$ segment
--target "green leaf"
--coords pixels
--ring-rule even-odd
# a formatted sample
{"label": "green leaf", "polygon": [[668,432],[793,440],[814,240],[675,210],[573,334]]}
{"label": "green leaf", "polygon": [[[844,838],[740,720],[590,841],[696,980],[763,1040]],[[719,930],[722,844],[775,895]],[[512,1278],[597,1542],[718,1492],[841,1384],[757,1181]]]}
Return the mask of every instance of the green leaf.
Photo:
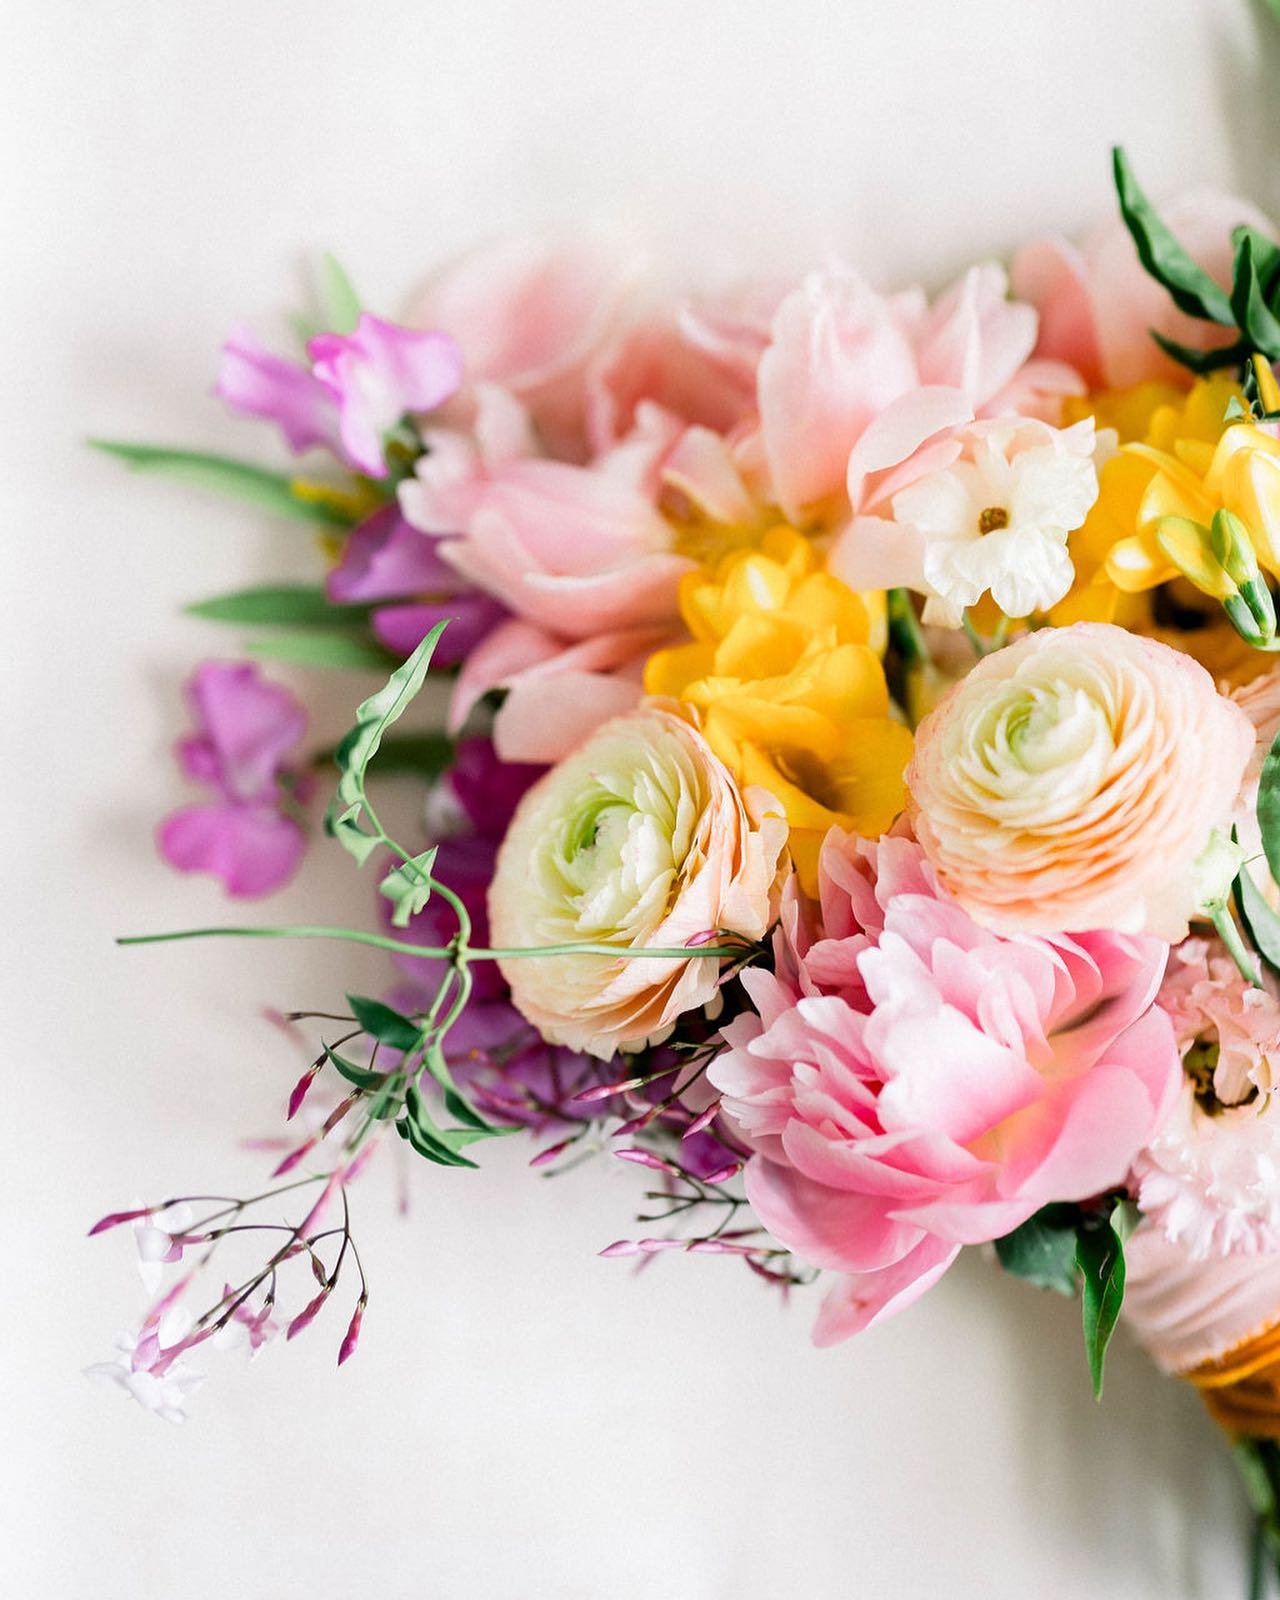
{"label": "green leaf", "polygon": [[484,1136],[476,1131],[440,1128],[431,1116],[418,1089],[412,1083],[406,1090],[406,1119],[396,1126],[403,1130],[413,1148],[428,1158],[441,1164],[474,1168],[476,1164],[460,1152],[462,1146]]}
{"label": "green leaf", "polygon": [[379,839],[365,832],[359,822],[361,807],[357,803],[336,816],[331,808],[324,821],[325,831],[343,845],[361,867],[378,847]]}
{"label": "green leaf", "polygon": [[370,1092],[379,1090],[386,1085],[388,1074],[358,1067],[326,1044],[323,1047],[328,1061],[342,1077],[359,1089]]}
{"label": "green leaf", "polygon": [[1086,1351],[1095,1398],[1101,1398],[1105,1355],[1120,1312],[1125,1286],[1125,1264],[1122,1238],[1109,1217],[1083,1226],[1077,1237],[1076,1263],[1082,1279],[1082,1319]]}
{"label": "green leaf", "polygon": [[330,602],[322,586],[268,585],[236,591],[187,606],[186,614],[206,620],[250,626],[273,626],[306,628],[343,626],[362,627],[367,624],[369,606],[340,606]]}
{"label": "green leaf", "polygon": [[[362,826],[368,815],[365,785],[366,770],[378,751],[384,732],[395,723],[421,689],[427,677],[434,650],[448,620],[437,623],[408,658],[391,675],[383,687],[358,706],[356,722],[338,746],[334,757],[340,773],[336,792],[326,817],[326,829],[356,855],[353,845],[357,840],[370,837]],[[360,862],[367,858],[369,851],[361,845]]]}
{"label": "green leaf", "polygon": [[1202,376],[1219,370],[1241,366],[1249,354],[1249,345],[1243,341],[1206,351],[1184,345],[1160,333],[1154,329],[1149,329],[1152,338],[1165,353],[1192,372]]}
{"label": "green leaf", "polygon": [[290,476],[224,456],[202,452],[90,438],[88,445],[126,463],[131,469],[153,473],[206,490],[239,498],[277,515],[332,527],[349,528],[355,519],[326,501],[308,498],[296,493]]}
{"label": "green leaf", "polygon": [[1135,244],[1139,258],[1145,270],[1167,289],[1178,307],[1191,316],[1233,327],[1236,320],[1228,296],[1206,271],[1196,263],[1161,219],[1136,180],[1122,146],[1113,148],[1114,179],[1122,215]]}
{"label": "green leaf", "polygon": [[413,1020],[382,1001],[349,993],[347,998],[354,1016],[366,1033],[388,1047],[408,1053],[421,1043],[422,1029]]}
{"label": "green leaf", "polygon": [[1280,323],[1268,306],[1255,257],[1254,236],[1247,230],[1239,236],[1235,254],[1231,302],[1236,321],[1251,347],[1273,360],[1280,356]]}
{"label": "green leaf", "polygon": [[1272,877],[1280,881],[1280,733],[1272,743],[1261,769],[1257,806],[1257,817],[1261,834],[1263,848]]}
{"label": "green leaf", "polygon": [[[443,733],[393,734],[382,739],[378,757],[379,773],[410,773],[429,782],[441,776],[452,764],[455,751],[455,742]],[[330,765],[335,761],[337,753],[335,746],[315,753],[311,759],[314,766]]]}
{"label": "green leaf", "polygon": [[1245,238],[1250,242],[1252,255],[1263,294],[1268,304],[1272,304],[1280,284],[1280,246],[1250,226],[1242,224],[1232,231],[1233,250],[1237,260]]}
{"label": "green leaf", "polygon": [[392,657],[378,643],[342,628],[327,629],[316,627],[299,632],[286,632],[249,639],[244,646],[247,653],[261,659],[273,659],[310,667],[384,672]]}
{"label": "green leaf", "polygon": [[439,846],[433,846],[407,861],[402,862],[390,870],[379,885],[379,890],[393,904],[392,925],[397,928],[406,928],[412,916],[422,911],[429,902],[434,887],[431,878]]}
{"label": "green leaf", "polygon": [[1077,1293],[1078,1279],[1076,1261],[1077,1238],[1074,1215],[1062,1225],[1051,1225],[1043,1209],[1008,1235],[994,1242],[1000,1263],[1007,1271],[1036,1285],[1069,1296]]}
{"label": "green leaf", "polygon": [[331,252],[322,257],[319,276],[320,299],[325,331],[348,334],[355,330],[362,308],[360,300],[346,272]]}
{"label": "green leaf", "polygon": [[1253,947],[1271,969],[1280,974],[1280,916],[1272,910],[1246,868],[1242,868],[1233,886],[1236,909],[1245,932]]}

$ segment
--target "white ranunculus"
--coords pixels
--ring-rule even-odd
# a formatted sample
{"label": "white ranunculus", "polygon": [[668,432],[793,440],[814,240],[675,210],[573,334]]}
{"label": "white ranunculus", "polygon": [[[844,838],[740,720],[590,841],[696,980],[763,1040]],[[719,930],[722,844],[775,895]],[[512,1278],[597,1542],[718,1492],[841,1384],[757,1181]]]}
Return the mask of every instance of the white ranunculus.
{"label": "white ranunculus", "polygon": [[727,928],[756,939],[769,927],[786,826],[774,802],[759,791],[741,795],[728,771],[693,726],[669,711],[653,706],[612,720],[542,779],[522,800],[502,845],[488,899],[494,946],[525,948],[592,942],[616,948],[618,955],[578,954],[510,959],[501,964],[516,1005],[548,1040],[604,1057],[663,1038],[680,1015],[715,999],[721,961],[692,954],[689,959],[628,956],[635,948],[680,948],[712,929]]}

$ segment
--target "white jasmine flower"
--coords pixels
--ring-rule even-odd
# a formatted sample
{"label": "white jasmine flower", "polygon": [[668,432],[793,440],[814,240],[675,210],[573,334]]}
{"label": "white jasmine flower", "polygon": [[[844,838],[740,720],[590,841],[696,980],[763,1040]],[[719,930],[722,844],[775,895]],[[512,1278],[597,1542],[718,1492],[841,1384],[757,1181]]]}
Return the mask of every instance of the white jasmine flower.
{"label": "white jasmine flower", "polygon": [[1018,618],[1049,609],[1066,595],[1075,574],[1067,547],[1068,535],[1082,524],[1098,493],[1092,419],[1063,431],[1032,419],[1008,418],[967,428],[962,456],[949,466],[924,476],[892,496],[893,521],[911,527],[917,540],[927,623],[959,627],[962,613],[988,591],[1005,615]]}

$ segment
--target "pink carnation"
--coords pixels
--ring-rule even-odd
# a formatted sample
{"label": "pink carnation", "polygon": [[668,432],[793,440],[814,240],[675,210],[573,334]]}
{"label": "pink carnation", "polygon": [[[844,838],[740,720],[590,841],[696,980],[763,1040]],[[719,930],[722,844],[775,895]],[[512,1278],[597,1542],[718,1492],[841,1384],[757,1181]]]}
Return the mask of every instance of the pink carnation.
{"label": "pink carnation", "polygon": [[847,1336],[909,1303],[941,1275],[961,1246],[1004,1236],[1048,1202],[1084,1199],[1122,1183],[1137,1151],[1157,1133],[1181,1077],[1171,1023],[1153,1004],[1167,952],[1159,940],[1103,932],[1053,938],[1004,938],[977,925],[944,889],[913,838],[888,836],[873,845],[833,830],[821,852],[820,889],[824,938],[810,945],[793,907],[776,942],[777,972],[748,971],[743,980],[759,1014],[739,1017],[723,1030],[729,1047],[709,1069],[731,1122],[756,1152],[746,1173],[747,1195],[766,1228],[805,1259],[849,1276],[829,1295],[814,1336],[824,1344]]}
{"label": "pink carnation", "polygon": [[1135,1163],[1140,1205],[1153,1222],[1197,1260],[1211,1255],[1280,1253],[1280,1035],[1280,1006],[1273,981],[1265,989],[1248,984],[1219,942],[1190,938],[1173,952],[1159,1001],[1172,1020],[1186,1070],[1181,1097],[1169,1121]]}

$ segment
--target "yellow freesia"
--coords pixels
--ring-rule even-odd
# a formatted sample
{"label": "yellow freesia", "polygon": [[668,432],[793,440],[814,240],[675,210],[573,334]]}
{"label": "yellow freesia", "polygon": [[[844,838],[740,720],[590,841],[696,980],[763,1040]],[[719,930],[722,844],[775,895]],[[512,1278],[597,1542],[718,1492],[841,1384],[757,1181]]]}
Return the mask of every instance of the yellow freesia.
{"label": "yellow freesia", "polygon": [[679,604],[693,642],[656,653],[646,666],[645,687],[649,695],[674,697],[698,709],[703,733],[717,755],[743,783],[764,786],[782,803],[789,825],[791,852],[805,892],[816,893],[818,851],[826,831],[835,824],[874,838],[890,825],[906,799],[903,774],[913,746],[910,732],[893,718],[877,645],[882,597],[862,597],[825,571],[813,543],[784,524],[765,533],[756,549],[728,553],[712,571],[689,574],[682,582]]}
{"label": "yellow freesia", "polygon": [[1140,628],[1149,620],[1149,607],[1141,594],[1177,573],[1153,545],[1143,545],[1141,555],[1132,542],[1140,537],[1146,495],[1164,459],[1203,459],[1212,453],[1227,426],[1225,414],[1232,399],[1241,397],[1237,384],[1221,375],[1198,381],[1187,393],[1157,382],[1067,401],[1064,423],[1093,414],[1099,426],[1114,428],[1123,447],[1100,468],[1098,497],[1082,527],[1071,534],[1068,546],[1077,577],[1071,591],[1050,615],[1058,626],[1084,620],[1111,622]]}

